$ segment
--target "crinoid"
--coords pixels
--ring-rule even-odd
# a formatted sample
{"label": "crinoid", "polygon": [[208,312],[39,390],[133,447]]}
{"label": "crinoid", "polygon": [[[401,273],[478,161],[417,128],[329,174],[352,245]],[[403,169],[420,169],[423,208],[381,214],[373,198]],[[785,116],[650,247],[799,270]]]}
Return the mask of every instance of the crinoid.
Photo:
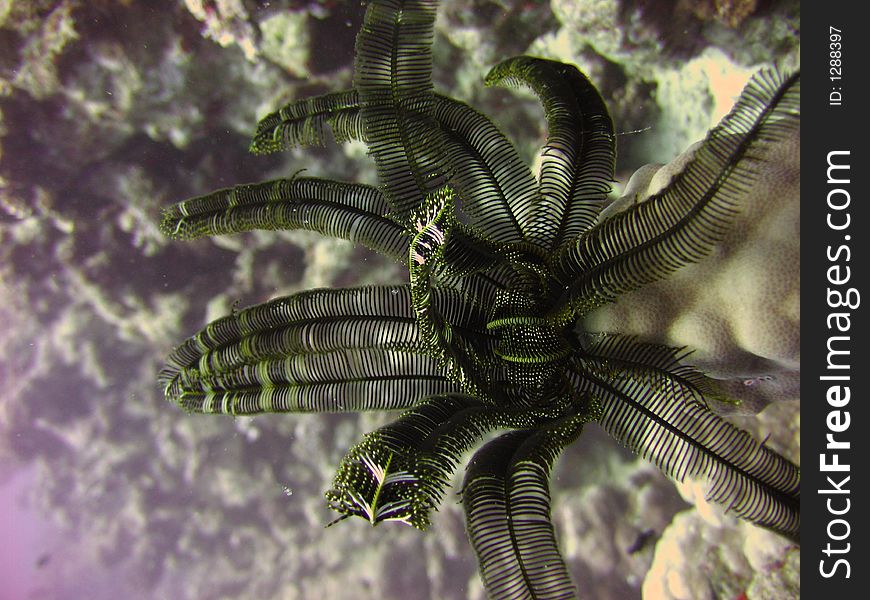
{"label": "crinoid", "polygon": [[527,56],[514,57],[492,68],[485,83],[529,86],[543,103],[549,132],[538,177],[521,161],[514,147],[487,117],[459,101],[433,93],[430,52],[437,1],[372,1],[357,39],[354,88],[292,103],[260,121],[251,149],[261,154],[321,140],[328,125],[338,140],[364,140],[376,164],[381,186],[296,177],[233,187],[182,202],[165,211],[161,227],[168,236],[184,239],[262,229],[307,229],[359,243],[409,266],[409,282],[392,286],[311,290],[241,310],[208,325],[173,352],[159,378],[167,398],[188,411],[237,415],[270,412],[404,411],[396,421],[366,435],[342,460],[327,502],[342,516],[362,516],[373,524],[395,519],[425,530],[462,455],[495,430],[509,430],[478,449],[467,469],[462,492],[468,531],[488,593],[495,598],[562,598],[574,596],[574,587],[559,552],[550,518],[549,473],[558,454],[592,421],[675,479],[705,478],[708,497],[746,519],[795,539],[799,531],[799,469],[711,411],[708,404],[721,395],[716,382],[685,363],[687,351],[614,334],[589,335],[578,325],[585,314],[706,255],[723,236],[757,174],[759,148],[799,127],[799,76],[764,70],[751,80],[731,113],[710,133],[691,161],[661,192],[614,215],[598,219],[613,178],[615,157],[613,124],[597,89],[575,66]]}

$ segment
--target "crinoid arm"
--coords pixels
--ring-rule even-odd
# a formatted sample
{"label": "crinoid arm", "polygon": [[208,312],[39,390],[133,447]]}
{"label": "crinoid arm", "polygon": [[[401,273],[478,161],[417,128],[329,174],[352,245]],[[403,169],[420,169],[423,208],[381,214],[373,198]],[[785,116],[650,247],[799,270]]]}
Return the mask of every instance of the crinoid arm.
{"label": "crinoid arm", "polygon": [[[434,93],[431,118],[441,131],[440,136],[446,151],[445,159],[452,169],[454,185],[458,188],[463,202],[459,208],[476,231],[485,233],[488,239],[505,243],[527,242],[525,230],[538,194],[537,184],[529,168],[522,162],[515,147],[487,116],[464,103],[446,96]],[[251,151],[259,155],[305,145],[324,145],[327,141],[326,129],[330,128],[336,141],[364,140],[359,93],[353,89],[347,91],[294,101],[263,118],[259,123],[251,144]]]}
{"label": "crinoid arm", "polygon": [[549,250],[559,248],[593,226],[610,190],[615,164],[615,139],[612,120],[601,96],[589,79],[574,66],[555,61],[520,55],[496,65],[486,77],[486,85],[527,85],[542,101],[548,126],[548,138],[541,152],[540,195],[526,226],[530,239]]}
{"label": "crinoid arm", "polygon": [[683,350],[645,343],[618,336],[605,336],[578,356],[572,368],[575,388],[596,397],[603,408],[599,422],[604,429],[625,446],[656,465],[676,481],[699,479],[705,482],[707,499],[720,504],[738,516],[798,541],[800,522],[800,469],[785,458],[708,409],[705,400],[716,395],[716,384],[696,370],[683,364],[686,354]]}
{"label": "crinoid arm", "polygon": [[421,347],[413,313],[409,309],[409,291],[406,285],[339,290],[312,290],[251,307],[213,322],[179,346],[170,357],[159,378],[167,398],[189,411],[238,415],[265,412],[355,412],[367,410],[404,409],[414,405],[419,397],[457,390],[440,372],[436,363]]}
{"label": "crinoid arm", "polygon": [[[404,413],[398,420],[366,435],[362,441],[351,449],[342,461],[331,490],[326,494],[331,507],[346,516],[357,515],[367,516],[373,525],[385,519],[400,520],[419,529],[426,529],[430,524],[430,512],[438,507],[455,469],[463,454],[480,442],[484,435],[497,429],[532,427],[546,418],[543,414],[500,406],[462,394],[443,394],[420,399],[418,405]],[[395,481],[389,493],[402,500],[394,505],[398,508],[382,518],[372,511],[379,493],[378,473],[389,466],[407,475],[403,479]]]}
{"label": "crinoid arm", "polygon": [[336,141],[363,140],[359,110],[359,97],[356,90],[346,90],[291,102],[260,120],[250,145],[250,151],[256,154],[266,154],[306,145],[325,145],[327,140],[327,125]]}
{"label": "crinoid arm", "polygon": [[554,277],[568,287],[567,300],[574,310],[582,314],[615,298],[619,295],[665,277],[680,267],[702,259],[726,233],[734,216],[740,209],[737,199],[746,197],[762,166],[756,158],[762,147],[783,138],[800,125],[800,73],[787,75],[775,70],[762,70],[750,80],[734,108],[708,135],[690,162],[663,190],[652,197],[606,219],[551,258]]}
{"label": "crinoid arm", "polygon": [[586,418],[579,416],[567,416],[535,429],[515,431],[501,436],[490,442],[474,455],[467,470],[462,493],[469,537],[477,555],[485,587],[491,598],[527,598],[566,599],[575,597],[575,589],[558,547],[550,517],[549,477],[552,466],[559,453],[579,435]]}
{"label": "crinoid arm", "polygon": [[444,186],[450,175],[441,132],[433,116],[432,55],[431,50],[437,1],[391,1],[369,3],[362,28],[357,37],[353,87],[358,91],[363,134],[378,170],[378,176],[397,222],[407,224],[410,214],[427,195]]}
{"label": "crinoid arm", "polygon": [[373,186],[306,177],[293,177],[257,183],[239,185],[187,200],[170,207],[164,211],[161,229],[167,236],[178,239],[194,239],[206,236],[234,234],[254,230],[284,230],[303,229],[358,243],[400,262],[406,261],[407,234],[403,228],[384,214],[389,210],[385,198],[379,189]]}

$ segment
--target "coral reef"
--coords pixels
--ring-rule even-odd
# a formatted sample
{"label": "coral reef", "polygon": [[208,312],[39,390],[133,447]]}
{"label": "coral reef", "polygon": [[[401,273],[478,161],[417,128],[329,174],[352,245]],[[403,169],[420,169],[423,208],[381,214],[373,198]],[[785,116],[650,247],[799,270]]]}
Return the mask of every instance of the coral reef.
{"label": "coral reef", "polygon": [[[338,461],[357,433],[381,425],[376,415],[215,421],[169,416],[154,379],[166,350],[203,322],[243,305],[309,287],[396,281],[396,267],[364,251],[302,232],[274,233],[172,246],[156,234],[158,207],[197,191],[294,171],[300,159],[255,158],[246,153],[251,122],[289,99],[349,84],[353,40],[363,9],[353,3],[277,1],[262,9],[241,1],[233,14],[211,7],[223,3],[54,0],[0,4],[0,456],[38,475],[29,500],[64,531],[48,566],[66,581],[80,580],[135,598],[345,597],[350,588],[360,598],[483,598],[459,509],[448,501],[427,536],[357,523],[332,537],[320,529],[331,517],[320,498]],[[653,16],[673,3],[596,2],[494,2],[445,0],[446,17],[436,23],[444,52],[435,55],[437,87],[501,117],[505,130],[531,153],[542,137],[540,111],[532,100],[501,110],[506,92],[479,90],[482,73],[507,49],[575,62],[600,83],[618,128],[623,180],[642,164],[669,161],[705,133],[755,67],[772,62],[797,65],[799,46],[798,2],[769,2],[733,25],[687,14],[688,34],[663,29]],[[639,597],[647,568],[651,582],[659,577],[656,540],[673,532],[683,555],[721,542],[720,529],[707,521],[686,535],[702,517],[686,512],[666,530],[675,513],[688,507],[671,483],[603,439],[581,450],[602,452],[601,468],[578,479],[567,466],[581,451],[567,453],[554,471],[554,518],[572,574],[595,573],[598,599]],[[687,339],[711,356],[740,350],[765,359],[728,376],[779,374],[776,380],[759,379],[759,390],[786,382],[783,373],[797,368],[793,347],[770,347],[771,332],[744,330],[726,314],[721,338],[702,338],[696,324],[705,309],[698,305],[696,316],[672,317],[665,327],[675,339]],[[739,558],[735,579],[745,586],[771,585],[761,598],[794,598],[792,573],[800,555],[786,550],[786,567],[769,571],[766,560]],[[360,169],[360,145],[319,149],[317,166],[306,153],[307,173],[373,182],[373,170]],[[796,459],[796,404],[768,405],[756,427]],[[761,213],[751,230],[780,257],[794,251],[784,234],[763,226],[774,214]],[[788,329],[798,312],[794,302],[769,306],[777,323]],[[308,34],[293,42],[276,27],[290,18],[307,23]],[[737,530],[736,547],[761,548],[748,526]],[[770,296],[788,297],[789,282],[771,279]],[[649,529],[655,536],[632,553],[636,541]],[[588,529],[584,524],[600,517],[613,522]],[[733,76],[739,81],[723,92],[716,86]],[[795,413],[786,419],[765,418],[777,410]],[[598,560],[597,547],[606,547],[610,561]],[[794,398],[791,387],[774,397]],[[758,406],[775,398],[763,393]]]}

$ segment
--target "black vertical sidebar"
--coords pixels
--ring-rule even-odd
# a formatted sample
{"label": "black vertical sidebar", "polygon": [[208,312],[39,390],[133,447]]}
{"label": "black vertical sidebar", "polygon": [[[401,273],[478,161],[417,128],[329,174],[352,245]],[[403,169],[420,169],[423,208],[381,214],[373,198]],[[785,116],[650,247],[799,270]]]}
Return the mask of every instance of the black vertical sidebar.
{"label": "black vertical sidebar", "polygon": [[870,509],[870,396],[870,378],[864,378],[870,368],[870,332],[867,327],[870,292],[866,284],[870,261],[868,246],[870,227],[867,190],[870,171],[865,144],[870,144],[867,116],[870,106],[866,77],[870,31],[861,10],[863,3],[840,1],[802,3],[802,21],[808,25],[802,33],[801,65],[802,92],[801,215],[802,375],[801,592],[805,598],[835,598],[843,600],[866,598],[870,584],[868,513]]}

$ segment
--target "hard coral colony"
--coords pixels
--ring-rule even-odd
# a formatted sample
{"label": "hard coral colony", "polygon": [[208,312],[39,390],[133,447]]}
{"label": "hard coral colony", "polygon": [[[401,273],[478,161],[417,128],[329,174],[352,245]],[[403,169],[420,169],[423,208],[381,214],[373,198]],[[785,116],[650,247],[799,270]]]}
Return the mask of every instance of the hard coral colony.
{"label": "hard coral colony", "polygon": [[368,434],[344,456],[327,499],[341,517],[362,516],[374,525],[393,519],[425,530],[462,455],[495,430],[511,430],[482,445],[468,464],[462,491],[468,533],[487,592],[494,598],[569,598],[576,592],[557,544],[550,517],[549,472],[558,455],[592,421],[676,480],[704,479],[707,497],[747,520],[797,540],[799,533],[799,468],[709,410],[714,401],[729,401],[718,382],[685,363],[689,351],[618,334],[585,332],[579,323],[590,312],[706,256],[726,233],[758,175],[760,150],[799,128],[799,76],[764,70],[752,79],[734,107],[668,184],[645,201],[602,215],[614,174],[615,140],[612,121],[597,89],[575,66],[528,56],[510,58],[491,69],[486,85],[527,85],[543,103],[548,130],[538,176],[523,163],[513,145],[487,117],[464,103],[432,91],[431,48],[437,2],[386,0],[370,3],[356,44],[354,88],[291,103],[260,121],[251,150],[266,153],[324,140],[327,125],[338,140],[363,140],[376,164],[380,186],[298,177],[241,185],[182,202],[164,211],[162,230],[171,237],[184,239],[262,229],[307,229],[364,245],[408,266],[409,282],[390,286],[311,290],[241,310],[208,325],[173,351],[160,377],[167,398],[189,411],[241,415],[268,412],[345,412],[404,409],[399,419]]}

